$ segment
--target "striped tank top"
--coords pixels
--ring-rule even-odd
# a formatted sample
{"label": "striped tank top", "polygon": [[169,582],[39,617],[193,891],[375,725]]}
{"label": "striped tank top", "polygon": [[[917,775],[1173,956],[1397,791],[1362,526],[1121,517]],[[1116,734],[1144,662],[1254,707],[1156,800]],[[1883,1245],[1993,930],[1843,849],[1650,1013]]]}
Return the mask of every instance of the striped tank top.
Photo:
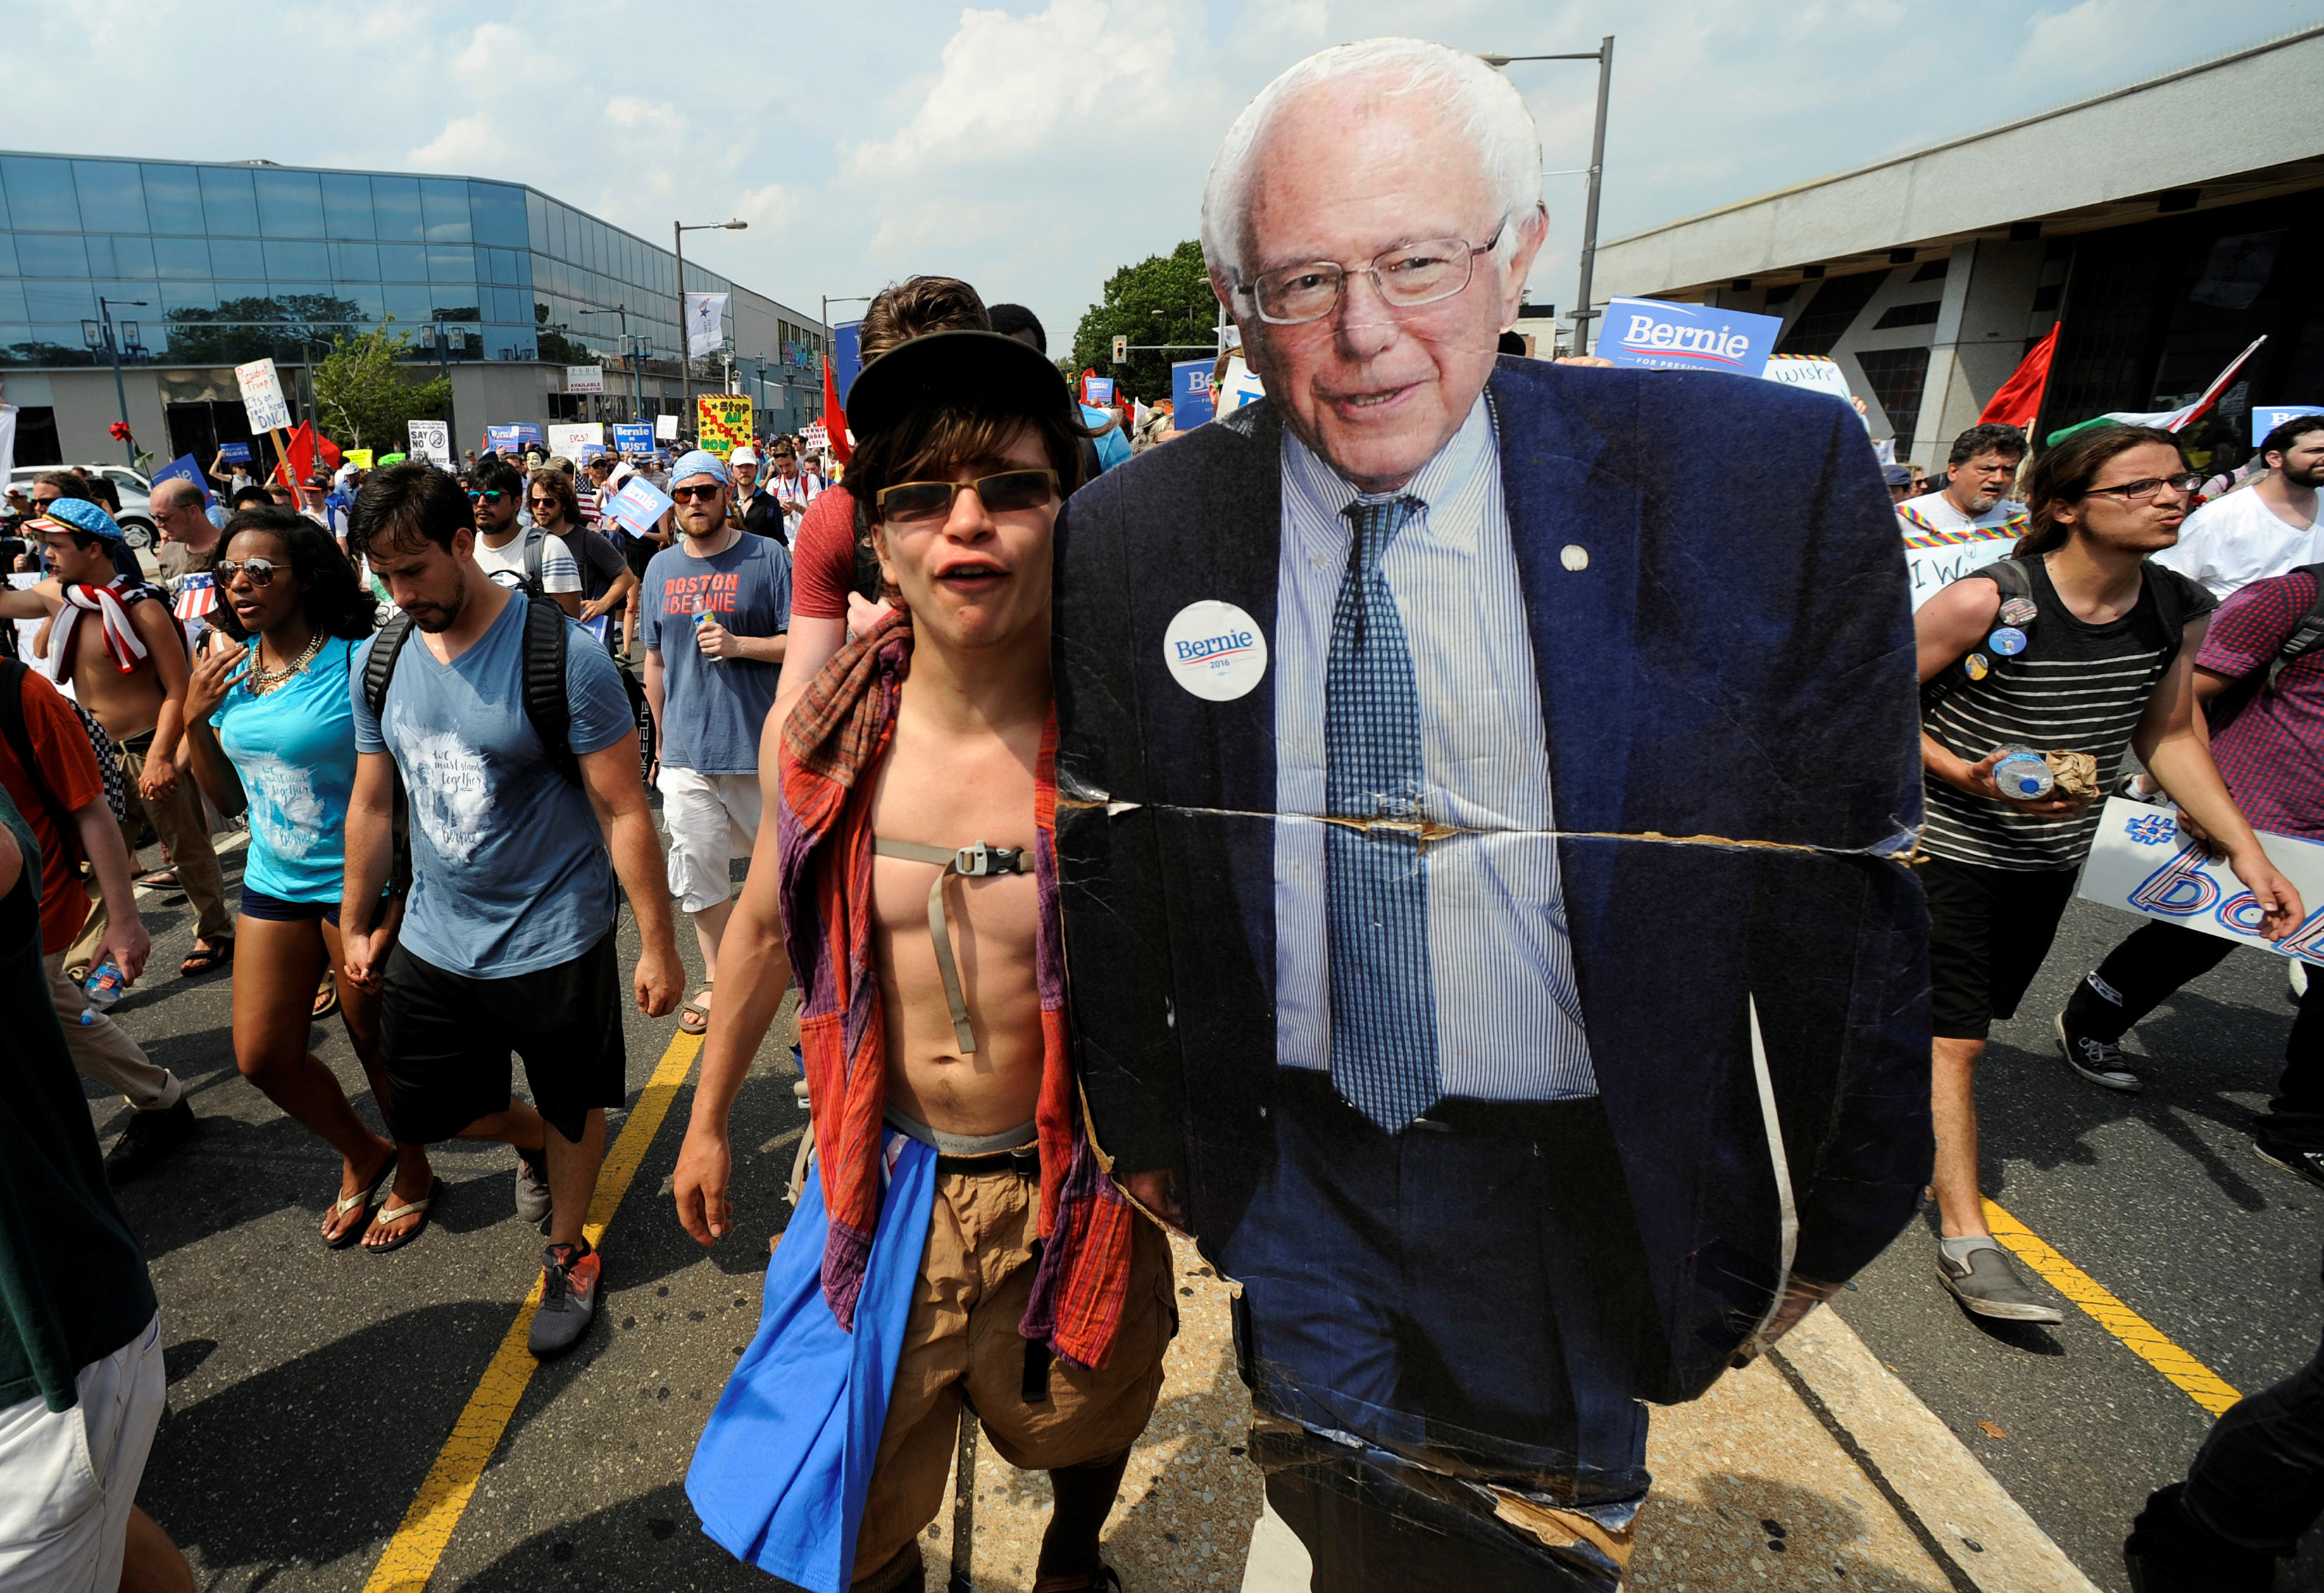
{"label": "striped tank top", "polygon": [[[2135,728],[2178,649],[2159,615],[2153,587],[2158,579],[2174,582],[2183,619],[2193,620],[2217,606],[2205,588],[2150,562],[2139,599],[2128,614],[2106,624],[2088,624],[2075,616],[2056,593],[2043,558],[2022,560],[2028,571],[2038,616],[2022,628],[2029,640],[2024,651],[2007,659],[1979,648],[1994,666],[1982,680],[1970,680],[1957,663],[1923,686],[1922,716],[1924,730],[1950,751],[1974,763],[2005,744],[2092,754],[2101,791],[2113,789]],[[2100,800],[2065,818],[2043,818],[1931,777],[1925,778],[1927,816],[1921,849],[1929,855],[2003,870],[2033,871],[2077,869],[2087,855],[2103,812]]]}

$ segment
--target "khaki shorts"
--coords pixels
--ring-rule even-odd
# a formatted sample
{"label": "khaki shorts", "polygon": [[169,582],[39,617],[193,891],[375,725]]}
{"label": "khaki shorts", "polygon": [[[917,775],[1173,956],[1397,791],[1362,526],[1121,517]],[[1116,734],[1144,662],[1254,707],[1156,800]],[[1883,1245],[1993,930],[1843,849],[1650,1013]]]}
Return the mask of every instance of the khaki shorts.
{"label": "khaki shorts", "polygon": [[1087,1373],[1051,1362],[1047,1402],[1028,1405],[1023,1397],[1027,1343],[1019,1333],[1036,1270],[1031,1247],[1038,1231],[1038,1185],[1005,1171],[974,1175],[942,1174],[937,1181],[929,1235],[860,1529],[854,1569],[859,1586],[875,1577],[936,1517],[955,1453],[963,1395],[973,1404],[991,1448],[1019,1469],[1055,1470],[1107,1459],[1129,1449],[1150,1418],[1163,1379],[1163,1353],[1178,1328],[1167,1237],[1145,1218],[1137,1220],[1123,1321],[1107,1366]]}

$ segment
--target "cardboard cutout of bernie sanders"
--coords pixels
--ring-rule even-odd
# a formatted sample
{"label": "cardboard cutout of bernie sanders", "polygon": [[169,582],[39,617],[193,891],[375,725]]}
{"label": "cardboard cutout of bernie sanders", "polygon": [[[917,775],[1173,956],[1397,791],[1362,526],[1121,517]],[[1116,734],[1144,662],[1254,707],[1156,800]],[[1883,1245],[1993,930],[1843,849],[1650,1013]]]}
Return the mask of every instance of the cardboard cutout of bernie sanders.
{"label": "cardboard cutout of bernie sanders", "polygon": [[1645,1488],[1646,1404],[1691,1399],[1875,1256],[1910,1217],[1930,1168],[1924,907],[1904,862],[1921,812],[1912,634],[1890,505],[1858,419],[1829,397],[1721,374],[1588,368],[1495,356],[1545,233],[1537,134],[1517,91],[1472,58],[1414,41],[1330,49],[1290,69],[1244,110],[1210,171],[1202,219],[1206,260],[1268,396],[1111,473],[1074,497],[1060,520],[1056,627],[1061,875],[1074,1026],[1097,1141],[1133,1194],[1188,1229],[1240,1294],[1236,1331],[1271,1505],[1309,1546],[1318,1588],[1610,1587]]}

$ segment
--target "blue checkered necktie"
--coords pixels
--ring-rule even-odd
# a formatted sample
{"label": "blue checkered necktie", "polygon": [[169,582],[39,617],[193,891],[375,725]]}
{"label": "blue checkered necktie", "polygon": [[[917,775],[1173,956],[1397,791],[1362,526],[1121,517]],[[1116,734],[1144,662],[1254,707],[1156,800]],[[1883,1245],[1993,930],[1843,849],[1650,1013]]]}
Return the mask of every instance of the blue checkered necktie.
{"label": "blue checkered necktie", "polygon": [[[1417,829],[1362,829],[1334,824],[1325,835],[1333,1083],[1342,1097],[1390,1133],[1399,1131],[1439,1098],[1434,994],[1428,948],[1425,857]],[[1389,543],[1422,503],[1401,498],[1352,503],[1345,511],[1355,528],[1350,560],[1335,604],[1325,673],[1326,813],[1336,817],[1419,821],[1425,773],[1416,675],[1401,618],[1380,565]]]}

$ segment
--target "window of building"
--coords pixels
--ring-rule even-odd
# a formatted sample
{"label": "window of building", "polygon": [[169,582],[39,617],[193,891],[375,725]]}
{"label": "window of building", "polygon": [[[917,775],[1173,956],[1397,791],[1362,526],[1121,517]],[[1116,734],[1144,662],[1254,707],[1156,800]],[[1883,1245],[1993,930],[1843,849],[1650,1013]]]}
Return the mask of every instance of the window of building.
{"label": "window of building", "polygon": [[475,182],[469,183],[469,204],[473,238],[476,244],[521,249],[529,244],[529,231],[523,189],[505,184]]}
{"label": "window of building", "polygon": [[1931,353],[1927,346],[1858,352],[1854,357],[1889,421],[1901,453],[1913,447]]}
{"label": "window of building", "polygon": [[251,170],[244,168],[202,167],[198,170],[207,230],[215,236],[220,235],[255,237],[261,232]]}
{"label": "window of building", "polygon": [[426,241],[432,245],[471,244],[473,232],[467,186],[461,179],[421,179],[420,184]]}
{"label": "window of building", "polygon": [[1936,324],[1939,318],[1941,300],[1928,300],[1923,302],[1894,305],[1885,311],[1875,323],[1874,331]]}
{"label": "window of building", "polygon": [[70,162],[60,160],[23,157],[0,158],[0,184],[5,184],[9,224],[18,231],[79,232],[80,221]]}
{"label": "window of building", "polygon": [[140,168],[148,226],[152,234],[183,236],[200,235],[206,229],[197,170],[186,166],[147,163]]}
{"label": "window of building", "polygon": [[321,239],[326,235],[322,199],[318,175],[314,172],[261,169],[253,173],[263,232],[271,239]]}
{"label": "window of building", "polygon": [[1775,352],[1782,355],[1821,356],[1829,355],[1849,330],[1889,272],[1884,270],[1825,280],[1779,342]]}
{"label": "window of building", "polygon": [[137,166],[124,161],[74,161],[72,166],[81,225],[89,231],[144,234],[149,230],[143,192]]}
{"label": "window of building", "polygon": [[270,240],[263,245],[267,274],[271,279],[327,279],[332,275],[329,246],[320,242],[294,242]]}
{"label": "window of building", "polygon": [[359,174],[325,173],[319,177],[325,236],[332,239],[370,243],[376,236],[369,179]]}
{"label": "window of building", "polygon": [[[374,176],[370,179],[373,208],[377,236],[382,244],[422,244],[427,237],[418,180],[405,177]],[[383,249],[383,262],[387,253]]]}
{"label": "window of building", "polygon": [[26,406],[18,408],[14,461],[17,466],[60,465],[64,463],[53,406]]}
{"label": "window of building", "polygon": [[213,273],[219,278],[256,279],[266,275],[264,244],[254,239],[212,238],[209,248]]}

